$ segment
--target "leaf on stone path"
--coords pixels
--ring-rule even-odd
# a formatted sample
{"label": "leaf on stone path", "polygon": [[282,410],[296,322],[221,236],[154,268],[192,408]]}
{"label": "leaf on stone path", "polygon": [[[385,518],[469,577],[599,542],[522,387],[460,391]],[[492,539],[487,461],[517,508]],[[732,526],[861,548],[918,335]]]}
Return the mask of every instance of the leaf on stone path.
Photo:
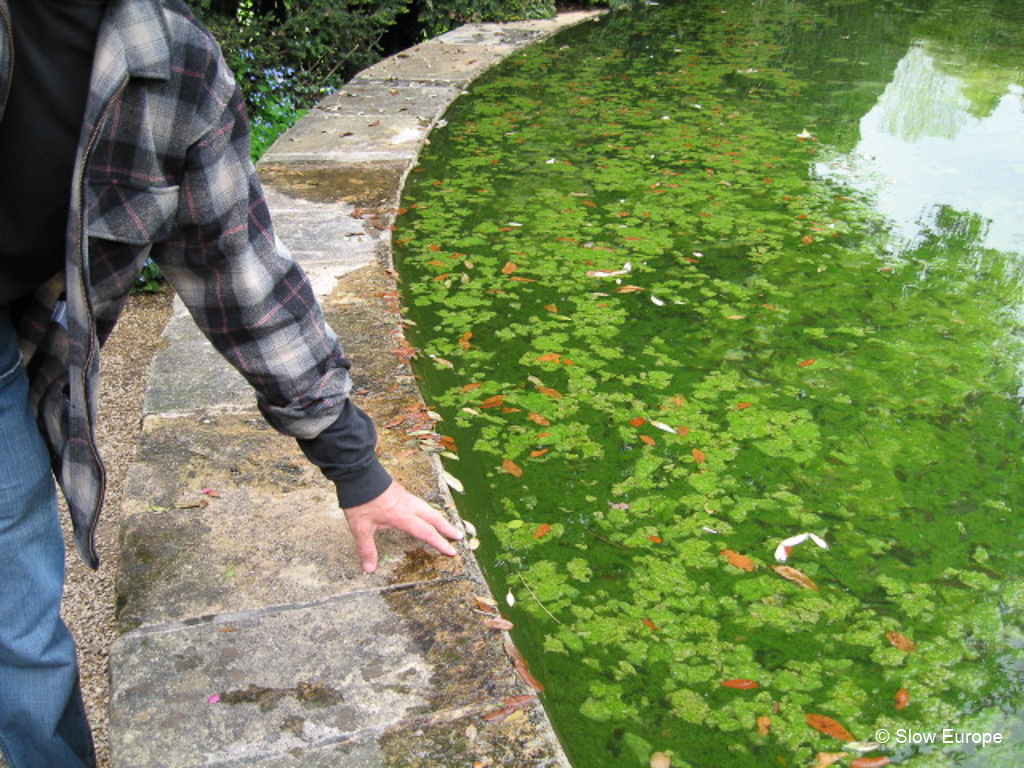
{"label": "leaf on stone path", "polygon": [[782,577],[804,588],[819,591],[818,587],[812,580],[799,570],[788,566],[780,565],[773,565],[772,569]]}
{"label": "leaf on stone path", "polygon": [[883,756],[878,756],[874,757],[863,757],[853,760],[850,764],[850,768],[880,768],[889,765],[891,762],[890,758]]}
{"label": "leaf on stone path", "polygon": [[516,271],[518,267],[514,262],[508,261],[502,268],[501,272],[506,275],[510,274]]}
{"label": "leaf on stone path", "polygon": [[550,421],[541,415],[534,412],[530,412],[527,417],[532,421],[542,426],[550,426]]}
{"label": "leaf on stone path", "polygon": [[644,624],[654,631],[659,631],[660,628],[654,624],[651,620],[647,618],[642,618]]}
{"label": "leaf on stone path", "polygon": [[829,736],[845,742],[849,742],[854,740],[852,735],[839,723],[833,719],[825,715],[809,713],[805,715],[806,722],[813,728]]}
{"label": "leaf on stone path", "polygon": [[647,435],[640,435],[639,437],[643,442],[649,446],[655,446],[655,440],[651,437]]}
{"label": "leaf on stone path", "polygon": [[482,716],[482,720],[489,722],[498,722],[503,720],[519,708],[512,706],[505,706],[486,713]]}
{"label": "leaf on stone path", "polygon": [[544,523],[539,525],[536,529],[534,533],[534,538],[538,539],[543,537],[551,531],[552,527],[550,524]]}
{"label": "leaf on stone path", "polygon": [[442,471],[442,477],[447,486],[458,493],[464,493],[464,487],[460,481],[446,471]]}
{"label": "leaf on stone path", "polygon": [[886,633],[886,637],[893,646],[899,650],[910,653],[916,649],[916,644],[900,632],[894,631],[890,631]]}
{"label": "leaf on stone path", "polygon": [[504,402],[505,396],[501,394],[499,394],[488,398],[480,403],[480,409],[486,409],[500,406]]}
{"label": "leaf on stone path", "polygon": [[756,566],[752,559],[746,556],[731,550],[727,549],[721,551],[720,555],[726,557],[731,565],[739,569],[749,572],[753,572]]}
{"label": "leaf on stone path", "polygon": [[505,631],[510,630],[514,627],[513,623],[504,618],[499,616],[500,617],[485,619],[483,623],[490,629],[498,631]]}
{"label": "leaf on stone path", "polygon": [[463,351],[468,351],[471,347],[471,340],[473,336],[473,331],[468,331],[461,335],[459,343],[460,347]]}
{"label": "leaf on stone path", "polygon": [[704,463],[706,459],[706,455],[702,450],[695,448],[692,451],[692,455],[697,464],[700,465]]}
{"label": "leaf on stone path", "polygon": [[720,682],[721,686],[735,689],[748,690],[754,689],[760,687],[757,682],[747,679],[731,679]]}
{"label": "leaf on stone path", "polygon": [[478,610],[491,614],[498,614],[497,602],[492,598],[488,596],[482,596],[474,595],[474,600]]}
{"label": "leaf on stone path", "polygon": [[768,735],[771,729],[772,722],[771,717],[766,715],[764,716],[759,716],[756,720],[757,728],[760,735]]}
{"label": "leaf on stone path", "polygon": [[501,469],[517,478],[521,478],[523,475],[523,469],[510,459],[505,459],[501,465]]}
{"label": "leaf on stone path", "polygon": [[513,644],[507,634],[503,639],[503,645],[506,652],[512,661],[521,678],[531,687],[538,691],[544,692],[544,687],[529,671],[528,664]]}
{"label": "leaf on stone path", "polygon": [[816,761],[810,768],[827,768],[832,765],[849,756],[850,753],[846,752],[840,752],[830,753],[822,752],[817,755]]}
{"label": "leaf on stone path", "polygon": [[894,696],[895,707],[898,711],[904,709],[910,704],[910,698],[908,689],[904,688],[900,688]]}
{"label": "leaf on stone path", "polygon": [[808,367],[812,365],[816,362],[814,359],[807,359],[798,363],[798,367]]}
{"label": "leaf on stone path", "polygon": [[650,768],[671,768],[671,760],[670,756],[663,752],[653,752],[650,758]]}

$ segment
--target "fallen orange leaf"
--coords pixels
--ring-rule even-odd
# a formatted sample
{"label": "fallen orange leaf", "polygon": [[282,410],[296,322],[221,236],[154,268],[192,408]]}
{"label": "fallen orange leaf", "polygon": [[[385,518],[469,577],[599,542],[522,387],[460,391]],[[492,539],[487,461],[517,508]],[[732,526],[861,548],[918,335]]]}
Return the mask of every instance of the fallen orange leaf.
{"label": "fallen orange leaf", "polygon": [[699,449],[695,448],[692,451],[692,455],[697,464],[699,465],[704,463],[706,459],[705,453]]}
{"label": "fallen orange leaf", "polygon": [[736,403],[735,410],[743,410],[752,406],[754,403],[746,402]]}
{"label": "fallen orange leaf", "polygon": [[649,446],[655,446],[655,440],[651,437],[647,435],[640,435],[639,437],[643,442]]}
{"label": "fallen orange leaf", "polygon": [[628,293],[641,292],[645,290],[643,287],[635,285],[625,285],[616,289],[615,293]]}
{"label": "fallen orange leaf", "polygon": [[845,752],[828,753],[822,752],[817,754],[817,760],[811,768],[827,768],[846,757],[851,753]]}
{"label": "fallen orange leaf", "polygon": [[816,361],[813,359],[807,359],[798,363],[798,367],[807,367],[813,365]]}
{"label": "fallen orange leaf", "polygon": [[808,713],[805,717],[808,724],[813,728],[831,737],[847,742],[854,740],[853,736],[839,723],[833,719],[825,715]]}
{"label": "fallen orange leaf", "polygon": [[657,631],[660,629],[652,621],[646,618],[642,618],[643,622],[650,628],[653,630]]}
{"label": "fallen orange leaf", "polygon": [[480,408],[487,409],[496,407],[501,405],[505,399],[504,395],[499,394],[489,397],[480,403]]}
{"label": "fallen orange leaf", "polygon": [[542,426],[550,426],[550,422],[546,418],[541,415],[534,412],[530,412],[527,417],[532,421]]}
{"label": "fallen orange leaf", "polygon": [[556,314],[558,313],[557,306],[553,304],[548,304],[543,306],[548,311]]}
{"label": "fallen orange leaf", "polygon": [[909,638],[897,631],[890,631],[886,633],[886,637],[893,646],[902,651],[907,652],[911,652],[916,649],[916,645]]}
{"label": "fallen orange leaf", "polygon": [[537,458],[541,457],[550,451],[549,447],[548,448],[540,449],[531,451],[530,456],[532,458]]}
{"label": "fallen orange leaf", "polygon": [[646,420],[642,417],[635,417],[629,421],[631,426],[635,427],[639,427],[645,424]]}
{"label": "fallen orange leaf", "polygon": [[469,331],[460,336],[460,347],[463,351],[467,351],[472,347],[470,342],[473,336],[473,332]]}
{"label": "fallen orange leaf", "polygon": [[850,768],[880,768],[888,765],[892,762],[888,757],[882,756],[878,756],[874,757],[864,757],[853,760],[850,764]]}
{"label": "fallen orange leaf", "polygon": [[663,540],[662,540],[661,536],[653,535],[648,537],[650,541],[651,541],[656,544],[661,544]]}
{"label": "fallen orange leaf", "polygon": [[537,391],[541,393],[549,396],[555,398],[561,398],[562,394],[555,390],[549,387],[538,387]]}
{"label": "fallen orange leaf", "polygon": [[543,523],[538,526],[534,533],[534,538],[541,538],[550,532],[552,528],[551,524]]}
{"label": "fallen orange leaf", "polygon": [[501,272],[506,275],[510,274],[514,272],[518,269],[517,265],[513,262],[509,261],[502,268]]}
{"label": "fallen orange leaf", "polygon": [[559,363],[561,359],[557,353],[546,353],[537,358],[537,362],[550,362]]}
{"label": "fallen orange leaf", "polygon": [[512,643],[507,634],[503,639],[503,645],[506,652],[512,661],[521,678],[531,687],[538,691],[544,692],[544,686],[529,672],[528,665],[526,661]]}
{"label": "fallen orange leaf", "polygon": [[812,580],[799,570],[785,565],[775,565],[771,567],[782,577],[801,586],[801,587],[815,591],[819,591],[818,587]]}
{"label": "fallen orange leaf", "polygon": [[900,688],[895,695],[894,699],[895,701],[895,707],[897,710],[901,710],[907,707],[910,701],[909,691],[905,688]]}
{"label": "fallen orange leaf", "polygon": [[770,731],[772,722],[770,716],[759,716],[756,720],[758,732],[762,735],[767,735]]}
{"label": "fallen orange leaf", "polygon": [[721,686],[737,689],[749,690],[759,687],[757,682],[747,679],[729,679],[721,682]]}
{"label": "fallen orange leaf", "polygon": [[518,478],[522,477],[524,471],[514,462],[506,458],[501,465],[502,469],[508,473]]}
{"label": "fallen orange leaf", "polygon": [[751,558],[731,550],[728,549],[720,551],[720,555],[726,557],[731,565],[739,569],[749,572],[753,572],[756,566]]}
{"label": "fallen orange leaf", "polygon": [[688,427],[684,426],[679,426],[676,431],[679,435],[684,437],[688,435],[690,431]]}
{"label": "fallen orange leaf", "polygon": [[461,389],[462,392],[469,392],[483,386],[482,382],[474,382],[462,386]]}

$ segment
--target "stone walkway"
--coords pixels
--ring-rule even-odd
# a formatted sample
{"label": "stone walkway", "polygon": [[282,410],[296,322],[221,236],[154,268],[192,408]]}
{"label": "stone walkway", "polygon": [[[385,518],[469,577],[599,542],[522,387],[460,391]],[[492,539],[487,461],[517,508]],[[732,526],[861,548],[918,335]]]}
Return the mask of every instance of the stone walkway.
{"label": "stone walkway", "polygon": [[[276,434],[261,420],[247,386],[200,336],[178,302],[150,374],[139,453],[126,482],[117,591],[119,637],[111,651],[111,750],[117,768],[200,766],[422,766],[567,766],[542,708],[518,674],[506,650],[507,636],[486,628],[474,597],[488,594],[478,568],[468,550],[454,560],[435,555],[401,534],[377,534],[383,560],[377,574],[363,575],[331,485],[304,460],[293,441]],[[307,115],[266,154],[260,165],[280,236],[308,271],[354,366],[356,401],[378,421],[383,462],[405,486],[455,513],[439,482],[434,440],[421,434],[427,417],[404,356],[396,286],[389,271],[391,232],[402,186],[432,126],[473,78],[511,53],[591,14],[575,13],[552,20],[496,25],[469,25],[397,55],[365,71]],[[505,707],[504,717],[483,717]]]}

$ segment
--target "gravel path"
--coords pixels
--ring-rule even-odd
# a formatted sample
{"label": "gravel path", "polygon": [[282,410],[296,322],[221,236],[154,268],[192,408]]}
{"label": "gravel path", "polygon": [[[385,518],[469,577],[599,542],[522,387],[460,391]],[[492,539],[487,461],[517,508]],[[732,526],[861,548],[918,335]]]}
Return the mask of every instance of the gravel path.
{"label": "gravel path", "polygon": [[100,768],[109,768],[109,747],[107,739],[108,681],[108,649],[115,638],[114,621],[114,580],[117,562],[118,524],[122,489],[126,471],[134,456],[141,425],[141,412],[149,365],[159,345],[160,334],[169,317],[172,295],[167,290],[163,294],[132,296],[112,337],[103,349],[99,400],[98,442],[108,473],[108,491],[98,535],[98,547],[102,563],[98,572],[90,571],[77,557],[69,535],[69,524],[63,502],[61,511],[67,544],[67,571],[63,611],[65,620],[77,640],[86,708],[93,728]]}

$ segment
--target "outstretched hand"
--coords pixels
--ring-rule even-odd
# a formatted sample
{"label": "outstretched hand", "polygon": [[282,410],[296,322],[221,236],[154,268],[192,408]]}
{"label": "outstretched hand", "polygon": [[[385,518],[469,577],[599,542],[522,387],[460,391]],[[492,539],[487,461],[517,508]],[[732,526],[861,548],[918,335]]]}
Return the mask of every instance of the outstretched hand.
{"label": "outstretched hand", "polygon": [[444,518],[442,513],[408,491],[394,480],[387,490],[370,502],[344,510],[349,527],[354,537],[359,558],[364,572],[373,573],[377,568],[378,554],[373,534],[383,528],[394,528],[405,532],[429,544],[443,554],[450,556],[456,555],[456,551],[447,539],[460,540],[464,535]]}

